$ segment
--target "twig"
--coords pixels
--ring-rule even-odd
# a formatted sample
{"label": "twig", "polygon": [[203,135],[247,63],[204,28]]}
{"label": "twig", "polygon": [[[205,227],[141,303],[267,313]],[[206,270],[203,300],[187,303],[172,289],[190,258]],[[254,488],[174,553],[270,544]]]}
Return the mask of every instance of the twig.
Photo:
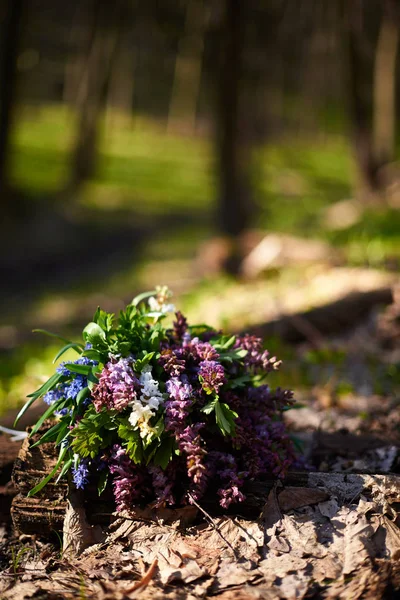
{"label": "twig", "polygon": [[201,511],[208,521],[210,523],[217,533],[225,543],[231,550],[236,558],[238,559],[237,551],[235,549],[229,541],[224,537],[219,528],[215,523],[212,517],[200,506],[189,492],[188,495],[190,498],[192,503]]}
{"label": "twig", "polygon": [[153,576],[158,563],[158,561],[156,557],[153,562],[150,566],[149,568],[140,581],[137,582],[128,588],[125,588],[124,591],[127,595],[128,594],[140,588],[146,587],[149,583],[151,580]]}

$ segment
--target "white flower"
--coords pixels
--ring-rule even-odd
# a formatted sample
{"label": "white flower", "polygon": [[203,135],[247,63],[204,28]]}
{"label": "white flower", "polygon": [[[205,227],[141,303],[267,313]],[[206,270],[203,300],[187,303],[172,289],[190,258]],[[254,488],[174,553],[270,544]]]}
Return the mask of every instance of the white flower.
{"label": "white flower", "polygon": [[142,388],[142,392],[139,398],[132,401],[130,404],[132,411],[129,417],[129,421],[133,428],[139,427],[141,437],[146,437],[151,431],[149,424],[150,419],[156,414],[156,412],[164,400],[163,396],[159,390],[158,382],[153,379],[151,367],[147,364],[143,369],[139,379]]}
{"label": "white flower", "polygon": [[164,314],[171,312],[175,312],[175,307],[172,303],[168,303],[167,300],[172,297],[172,293],[167,286],[156,286],[156,296],[151,296],[148,300],[149,307],[152,312],[160,312]]}
{"label": "white flower", "polygon": [[157,410],[164,399],[163,396],[159,390],[158,382],[152,378],[152,370],[150,366],[146,365],[143,369],[139,379],[142,388],[142,392],[140,397],[140,401],[144,404],[148,405],[156,410]]}
{"label": "white flower", "polygon": [[129,417],[129,421],[132,427],[140,426],[140,423],[144,422],[148,422],[154,414],[152,410],[149,406],[143,406],[139,401],[135,401],[132,406],[132,411]]}
{"label": "white flower", "polygon": [[171,303],[161,303],[154,297],[150,297],[148,301],[149,307],[152,312],[160,312],[164,314],[170,313],[171,312],[175,312],[175,305]]}

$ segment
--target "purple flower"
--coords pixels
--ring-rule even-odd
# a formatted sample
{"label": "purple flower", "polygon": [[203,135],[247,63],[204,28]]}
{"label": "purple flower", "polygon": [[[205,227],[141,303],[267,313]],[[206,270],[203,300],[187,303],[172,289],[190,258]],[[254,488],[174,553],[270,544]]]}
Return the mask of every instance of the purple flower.
{"label": "purple flower", "polygon": [[257,337],[246,334],[242,337],[238,337],[233,348],[247,350],[247,354],[244,358],[243,361],[247,368],[253,371],[259,371],[268,372],[279,369],[281,362],[274,357],[270,357],[268,350],[263,350],[262,343],[262,339]]}
{"label": "purple flower", "polygon": [[192,342],[192,347],[194,352],[201,361],[216,361],[219,357],[219,355],[213,346],[208,342],[201,342],[193,343],[194,339]]}
{"label": "purple flower", "polygon": [[159,360],[159,364],[163,367],[164,371],[170,375],[179,377],[183,373],[185,369],[185,360],[180,349],[174,349],[168,348],[161,351]]}
{"label": "purple flower", "polygon": [[208,483],[207,469],[204,460],[207,453],[202,444],[201,436],[199,435],[199,431],[204,425],[204,423],[196,423],[196,424],[188,426],[180,433],[177,440],[179,449],[186,457],[186,463],[188,476],[192,480],[193,484],[190,490],[195,500],[199,499],[203,496]]}
{"label": "purple flower", "polygon": [[114,474],[113,487],[117,511],[129,510],[141,496],[143,496],[146,490],[143,477],[139,469],[127,455],[125,450],[119,445],[114,445],[111,452],[109,471]]}
{"label": "purple flower", "polygon": [[219,388],[226,382],[224,369],[222,365],[216,361],[211,361],[205,360],[200,363],[198,376],[202,386],[203,390],[208,394],[214,393],[218,394]]}
{"label": "purple flower", "polygon": [[84,489],[88,482],[89,475],[88,462],[86,459],[82,459],[77,467],[72,468],[73,477],[73,481],[77,489]]}
{"label": "purple flower", "polygon": [[116,362],[108,362],[103,369],[99,378],[99,383],[92,389],[93,403],[98,413],[102,408],[113,409],[120,411],[127,407],[131,401],[136,400],[137,392],[140,388],[139,382],[133,370],[131,361],[125,358],[121,358]]}
{"label": "purple flower", "polygon": [[192,396],[193,392],[192,386],[187,381],[187,377],[181,379],[174,377],[167,381],[166,387],[171,399],[165,400],[165,424],[166,430],[173,431],[177,436],[184,429],[187,416],[194,401]]}
{"label": "purple flower", "polygon": [[238,473],[237,464],[235,459],[232,454],[217,451],[209,452],[209,458],[214,476],[218,477],[224,485],[217,492],[220,497],[220,503],[221,507],[227,509],[231,503],[242,502],[246,498],[239,488],[243,485],[244,479],[250,474],[247,472]]}
{"label": "purple flower", "polygon": [[156,499],[155,507],[157,508],[165,506],[166,504],[173,505],[175,500],[172,492],[175,480],[176,471],[172,469],[170,464],[164,472],[160,466],[149,465],[148,470],[152,478],[152,484]]}
{"label": "purple flower", "polygon": [[188,328],[187,320],[180,311],[179,311],[175,313],[176,319],[173,324],[174,328],[173,333],[174,331],[174,338],[179,341],[183,339],[183,338],[187,332]]}

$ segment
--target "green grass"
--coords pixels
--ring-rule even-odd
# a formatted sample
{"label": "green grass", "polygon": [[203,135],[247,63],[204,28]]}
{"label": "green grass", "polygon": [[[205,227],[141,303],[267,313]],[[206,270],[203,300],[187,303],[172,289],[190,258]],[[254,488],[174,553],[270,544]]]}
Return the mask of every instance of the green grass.
{"label": "green grass", "polygon": [[[103,124],[97,177],[84,186],[76,202],[110,219],[120,211],[131,210],[138,222],[169,222],[163,230],[157,224],[156,233],[147,241],[139,262],[116,273],[101,285],[101,294],[121,297],[162,281],[173,285],[181,278],[181,287],[191,289],[181,296],[181,305],[192,321],[207,320],[233,329],[236,323],[256,323],[263,319],[263,296],[257,286],[267,286],[264,282],[253,286],[239,285],[225,278],[193,284],[190,262],[199,243],[212,233],[216,193],[213,146],[209,138],[168,134],[160,124],[138,118],[131,124],[116,122],[111,128]],[[254,155],[255,202],[259,210],[254,227],[308,237],[322,238],[340,248],[351,263],[382,266],[388,257],[400,252],[400,210],[367,211],[358,223],[345,230],[333,232],[324,229],[321,223],[326,205],[351,197],[352,158],[349,146],[344,138],[332,133],[323,139],[285,139],[258,149]],[[11,181],[35,201],[57,202],[57,192],[67,186],[69,163],[76,123],[71,111],[59,106],[46,106],[37,109],[23,108],[17,116],[12,148]],[[57,349],[40,342],[34,342],[6,356],[1,365],[0,411],[23,402],[23,396],[34,389],[52,369],[51,360]],[[96,291],[96,281],[60,295],[53,291],[51,299],[45,291],[42,299],[33,309],[38,315],[60,300],[78,303],[90,293]],[[285,283],[297,276],[286,273],[268,286],[272,297],[285,293]],[[171,215],[183,216],[187,221],[173,226]]]}

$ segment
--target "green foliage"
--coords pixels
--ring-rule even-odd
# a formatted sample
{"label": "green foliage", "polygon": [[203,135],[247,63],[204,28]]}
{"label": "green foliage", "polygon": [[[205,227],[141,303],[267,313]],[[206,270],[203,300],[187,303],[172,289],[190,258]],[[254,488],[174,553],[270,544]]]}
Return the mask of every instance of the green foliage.
{"label": "green foliage", "polygon": [[83,458],[94,458],[99,454],[100,450],[110,445],[113,435],[113,431],[116,427],[115,418],[115,411],[108,412],[104,410],[99,413],[96,412],[93,406],[90,406],[85,415],[79,422],[71,433],[71,446],[74,452]]}
{"label": "green foliage", "polygon": [[236,412],[231,409],[226,403],[221,403],[217,396],[201,410],[208,415],[215,411],[216,423],[223,436],[233,436],[235,432],[235,420],[238,416]]}
{"label": "green foliage", "polygon": [[127,418],[119,420],[118,435],[121,440],[122,440],[122,444],[125,448],[129,457],[137,464],[140,464],[143,458],[143,446],[139,431],[137,429],[133,429],[129,422]]}

